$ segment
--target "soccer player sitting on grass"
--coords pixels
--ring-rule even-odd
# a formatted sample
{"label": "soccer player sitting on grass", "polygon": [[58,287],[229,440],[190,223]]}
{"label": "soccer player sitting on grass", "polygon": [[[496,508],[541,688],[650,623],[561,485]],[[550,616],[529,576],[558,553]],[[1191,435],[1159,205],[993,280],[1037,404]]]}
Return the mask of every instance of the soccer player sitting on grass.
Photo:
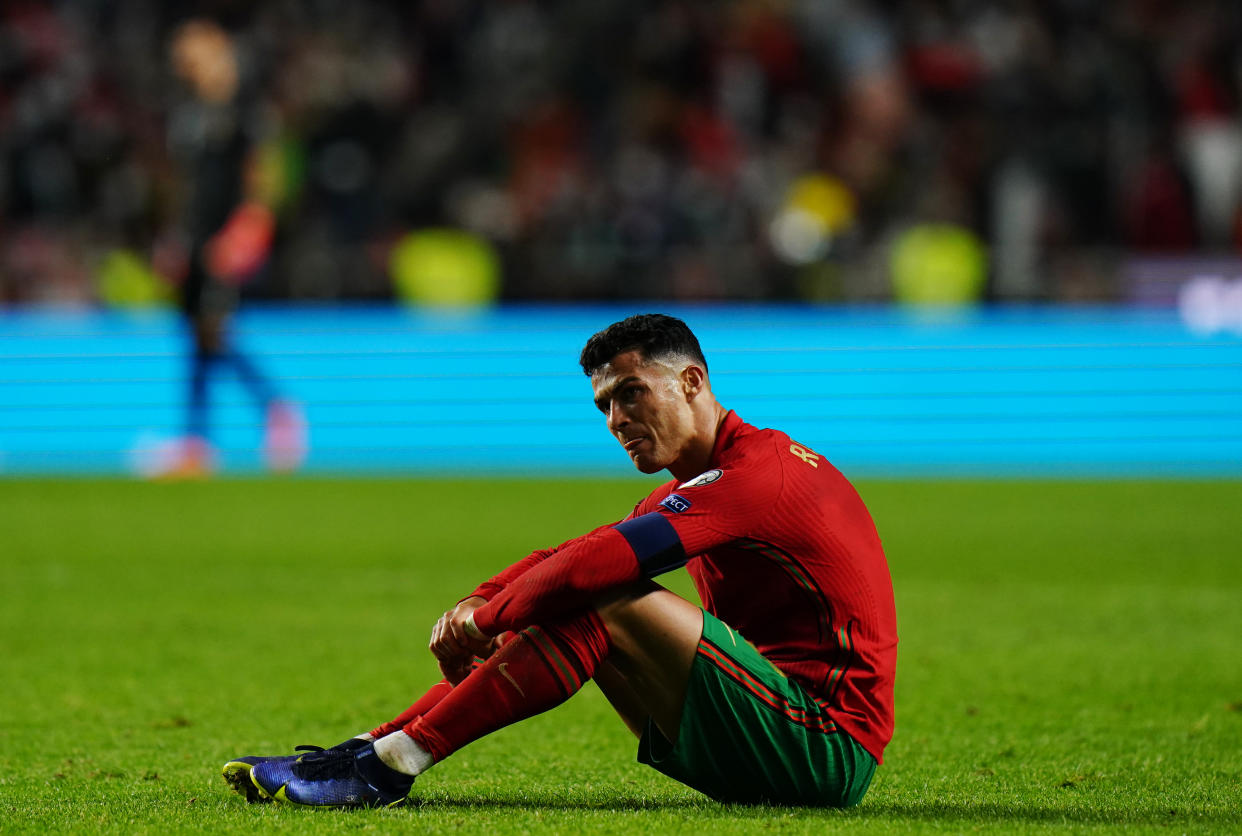
{"label": "soccer player sitting on grass", "polygon": [[[580,358],[608,428],[644,474],[667,469],[674,478],[651,493],[621,522],[605,525],[555,548],[534,552],[479,586],[435,623],[429,644],[445,677],[397,718],[331,749],[298,756],[235,759],[225,766],[226,779],[248,795],[313,806],[370,806],[395,804],[406,797],[416,776],[489,732],[558,706],[593,678],[639,742],[638,760],[720,801],[849,806],[861,801],[893,730],[893,690],[897,641],[891,577],[871,516],[849,482],[822,456],[778,431],[754,428],[715,401],[699,342],[682,321],[656,314],[630,317],[592,336]],[[656,584],[652,578],[685,564],[703,602],[702,609]]]}

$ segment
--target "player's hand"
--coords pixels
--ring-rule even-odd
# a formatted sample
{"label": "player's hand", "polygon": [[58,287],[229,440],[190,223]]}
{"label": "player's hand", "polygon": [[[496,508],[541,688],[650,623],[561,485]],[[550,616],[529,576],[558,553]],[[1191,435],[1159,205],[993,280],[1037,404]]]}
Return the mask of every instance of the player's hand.
{"label": "player's hand", "polygon": [[438,664],[441,674],[451,685],[455,686],[461,683],[469,674],[473,669],[473,660],[462,660],[450,662],[440,660]]}
{"label": "player's hand", "polygon": [[491,637],[484,637],[476,631],[472,634],[467,627],[467,620],[473,625],[471,617],[475,609],[486,603],[486,599],[477,596],[463,600],[452,610],[445,613],[437,621],[433,628],[428,648],[436,658],[445,677],[455,684],[468,674],[475,656],[488,657],[494,649],[494,643]]}

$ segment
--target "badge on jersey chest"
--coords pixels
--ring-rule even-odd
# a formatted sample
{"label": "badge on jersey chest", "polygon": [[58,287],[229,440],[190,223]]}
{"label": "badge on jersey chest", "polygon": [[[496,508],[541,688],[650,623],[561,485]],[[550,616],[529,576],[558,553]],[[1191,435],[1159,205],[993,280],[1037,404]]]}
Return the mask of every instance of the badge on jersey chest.
{"label": "badge on jersey chest", "polygon": [[689,509],[692,505],[691,501],[675,493],[670,495],[660,502],[660,506],[679,514],[684,512]]}
{"label": "badge on jersey chest", "polygon": [[714,482],[720,479],[724,475],[721,469],[711,469],[678,486],[678,490],[706,485]]}

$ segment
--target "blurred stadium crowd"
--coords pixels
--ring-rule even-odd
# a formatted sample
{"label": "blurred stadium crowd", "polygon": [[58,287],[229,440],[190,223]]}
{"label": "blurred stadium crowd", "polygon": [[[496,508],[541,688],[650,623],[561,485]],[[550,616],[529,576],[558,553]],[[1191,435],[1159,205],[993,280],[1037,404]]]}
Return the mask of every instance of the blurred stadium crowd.
{"label": "blurred stadium crowd", "polygon": [[191,14],[215,18],[236,36],[267,192],[280,224],[271,260],[248,293],[278,299],[374,299],[400,295],[401,244],[415,230],[452,229],[494,255],[506,299],[883,299],[927,293],[1005,299],[1096,299],[1117,296],[1116,263],[1127,252],[1238,253],[1242,238],[1242,5],[1233,0],[1006,0],[490,0],[206,2],[198,5],[150,0],[0,1],[0,303],[99,301],[109,271],[138,270],[177,228],[187,189],[177,152],[179,135],[195,127],[182,113],[187,95],[168,68],[169,34]]}

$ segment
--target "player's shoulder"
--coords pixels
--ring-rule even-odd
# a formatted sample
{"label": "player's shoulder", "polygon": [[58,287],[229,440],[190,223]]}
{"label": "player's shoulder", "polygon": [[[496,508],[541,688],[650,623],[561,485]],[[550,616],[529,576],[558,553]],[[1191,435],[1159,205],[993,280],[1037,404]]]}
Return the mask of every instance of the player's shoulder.
{"label": "player's shoulder", "polygon": [[732,449],[734,466],[750,473],[752,477],[784,485],[791,480],[799,482],[817,482],[819,477],[826,473],[836,473],[824,455],[779,429],[747,427],[748,432],[740,436]]}
{"label": "player's shoulder", "polygon": [[797,446],[788,434],[778,429],[756,427],[745,425],[742,432],[738,433],[723,459],[732,466],[768,470],[779,469],[785,465],[785,457],[781,454],[787,451],[790,446]]}
{"label": "player's shoulder", "polygon": [[732,439],[730,444],[722,451],[711,469],[679,485],[678,490],[716,484],[723,490],[727,481],[729,491],[746,493],[750,502],[762,502],[770,500],[780,489],[783,482],[782,470],[783,466],[778,454],[783,439],[789,438],[778,431],[747,426]]}
{"label": "player's shoulder", "polygon": [[656,510],[660,505],[678,486],[679,482],[674,479],[665,482],[658,486],[636,505],[630,516],[638,516]]}

